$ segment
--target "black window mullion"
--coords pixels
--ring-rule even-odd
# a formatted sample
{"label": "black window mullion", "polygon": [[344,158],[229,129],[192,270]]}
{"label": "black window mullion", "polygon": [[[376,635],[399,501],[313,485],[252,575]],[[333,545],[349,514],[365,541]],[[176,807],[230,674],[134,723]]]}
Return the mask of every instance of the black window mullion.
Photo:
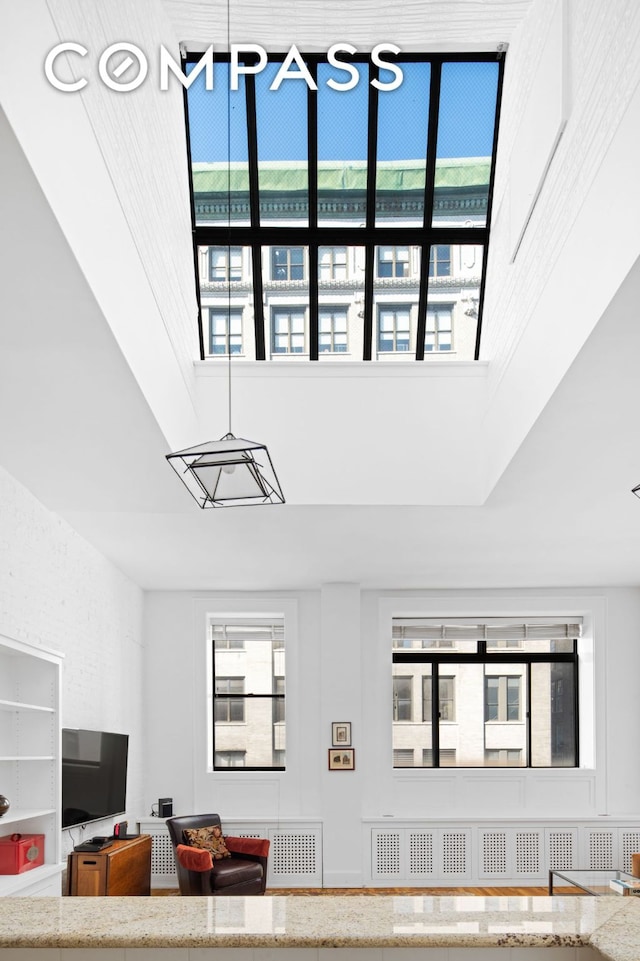
{"label": "black window mullion", "polygon": [[525,767],[531,766],[532,758],[532,718],[531,714],[532,710],[531,690],[532,676],[532,665],[530,661],[526,665],[526,682],[527,686],[525,712],[526,730],[526,746],[527,754]]}
{"label": "black window mullion", "polygon": [[[309,87],[307,100],[308,146],[308,222],[309,230],[316,230],[318,221],[318,180],[317,175],[318,163],[317,92]],[[317,361],[319,356],[319,341],[318,246],[310,243],[308,250],[309,302],[309,361]],[[315,82],[317,78],[317,61],[310,61],[307,66]]]}
{"label": "black window mullion", "polygon": [[319,306],[318,283],[318,250],[317,246],[311,245],[308,251],[309,279],[309,359],[312,361],[317,361],[319,357]]}
{"label": "black window mullion", "polygon": [[439,728],[440,715],[439,682],[439,664],[436,660],[432,666],[432,767],[440,767],[440,759],[439,755],[440,751]]}
{"label": "black window mullion", "polygon": [[[255,237],[254,231],[258,229],[260,224],[260,204],[258,158],[255,77],[249,73],[245,78],[245,88],[247,119],[249,194],[251,237]],[[262,245],[251,242],[254,303],[254,328],[256,360],[266,360],[265,337],[264,308],[262,276]]]}
{"label": "black window mullion", "polygon": [[376,183],[377,161],[378,113],[378,90],[371,81],[378,78],[378,68],[371,64],[369,73],[368,122],[367,163],[367,181],[366,226],[367,230],[374,230],[376,221]]}
{"label": "black window mullion", "polygon": [[424,211],[424,227],[428,232],[432,229],[435,194],[435,186],[437,143],[441,78],[441,64],[440,60],[433,60],[431,66],[427,147],[425,182]]}
{"label": "black window mullion", "polygon": [[430,246],[425,244],[420,249],[420,258],[421,256],[420,271],[417,324],[416,329],[416,348],[415,359],[418,361],[424,361],[424,352],[426,332],[427,305],[429,273]]}
{"label": "black window mullion", "polygon": [[577,642],[574,640],[575,661],[574,659],[573,678],[574,682],[573,697],[574,729],[574,763],[577,768],[580,763],[579,756],[579,723],[578,702],[579,698],[578,691],[578,681],[579,663],[577,653]]}
{"label": "black window mullion", "polygon": [[[378,89],[370,82],[378,76],[378,69],[371,64],[369,77],[368,112],[367,167],[367,191],[365,229],[368,236],[374,237],[375,218],[378,109]],[[372,358],[374,328],[373,305],[373,292],[375,265],[375,245],[367,242],[365,249],[364,319],[363,326],[363,360],[369,362]]]}
{"label": "black window mullion", "polygon": [[364,299],[363,307],[364,311],[363,330],[363,361],[371,361],[372,357],[372,343],[374,334],[373,311],[374,309],[373,298],[375,259],[375,246],[373,243],[365,244],[365,266]]}
{"label": "black window mullion", "polygon": [[256,359],[262,361],[266,360],[264,305],[262,275],[262,248],[258,242],[251,245],[252,259],[253,291],[253,303]]}

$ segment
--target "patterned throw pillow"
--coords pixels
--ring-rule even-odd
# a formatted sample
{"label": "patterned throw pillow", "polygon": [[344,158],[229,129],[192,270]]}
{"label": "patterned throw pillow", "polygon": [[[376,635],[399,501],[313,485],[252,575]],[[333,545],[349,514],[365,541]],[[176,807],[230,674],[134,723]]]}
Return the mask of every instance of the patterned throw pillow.
{"label": "patterned throw pillow", "polygon": [[194,829],[185,829],[183,832],[183,837],[185,844],[209,851],[214,859],[219,859],[231,857],[231,855],[225,844],[221,829],[218,825]]}

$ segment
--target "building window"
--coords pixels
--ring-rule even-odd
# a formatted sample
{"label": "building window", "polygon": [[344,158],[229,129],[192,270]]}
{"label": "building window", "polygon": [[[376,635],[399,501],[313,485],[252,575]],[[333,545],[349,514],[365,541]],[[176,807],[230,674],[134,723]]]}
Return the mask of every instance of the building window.
{"label": "building window", "polygon": [[322,307],[319,311],[319,353],[344,353],[347,349],[347,308]]}
{"label": "building window", "polygon": [[246,752],[242,751],[220,751],[215,753],[215,768],[240,768],[245,767],[245,762]]}
{"label": "building window", "polygon": [[244,706],[244,677],[215,677],[215,723],[241,723],[245,721]]}
{"label": "building window", "polygon": [[443,352],[452,350],[452,309],[450,305],[441,307],[432,307],[427,310],[425,340],[425,352]]}
{"label": "building window", "polygon": [[518,767],[522,766],[522,751],[518,749],[485,749],[485,756],[486,766],[513,766]]}
{"label": "building window", "polygon": [[[444,748],[439,751],[440,767],[452,766],[456,766],[456,749]],[[433,750],[429,748],[423,749],[422,756],[422,763],[423,767],[433,767]]]}
{"label": "building window", "polygon": [[210,342],[209,350],[211,355],[241,354],[242,350],[242,313],[241,309],[209,308]]}
{"label": "building window", "polygon": [[345,280],[347,277],[347,247],[320,247],[318,250],[318,281]]}
{"label": "building window", "polygon": [[451,246],[438,244],[430,247],[429,272],[429,277],[451,276]]}
{"label": "building window", "polygon": [[414,761],[414,753],[413,749],[394,749],[393,754],[393,767],[413,767]]}
{"label": "building window", "polygon": [[255,770],[284,768],[286,744],[285,705],[286,683],[284,633],[284,621],[280,619],[267,622],[260,619],[229,618],[219,622],[212,621],[210,625],[212,668],[211,755],[214,768],[239,767]]}
{"label": "building window", "polygon": [[218,283],[227,283],[242,280],[242,247],[234,247],[214,246],[209,248],[208,254],[209,270],[209,280]]}
{"label": "building window", "polygon": [[520,706],[521,676],[486,676],[485,681],[485,722],[495,721],[504,722],[520,721]]}
{"label": "building window", "polygon": [[272,354],[298,354],[305,353],[305,312],[303,308],[291,308],[280,307],[272,309]]}
{"label": "building window", "polygon": [[397,676],[393,678],[393,717],[394,721],[411,721],[412,717],[412,676]]}
{"label": "building window", "polygon": [[[454,690],[455,678],[451,676],[440,676],[438,680],[439,688],[439,721],[455,721],[455,707]],[[435,678],[429,675],[422,678],[423,694],[423,722],[432,723],[432,695]]]}
{"label": "building window", "polygon": [[286,281],[305,280],[304,257],[304,247],[274,247],[272,250],[272,271],[271,276],[273,281]]}
{"label": "building window", "polygon": [[377,276],[382,279],[385,278],[405,278],[410,276],[410,248],[407,246],[398,247],[394,246],[379,246],[377,249]]}
{"label": "building window", "polygon": [[581,619],[535,618],[520,621],[503,618],[474,619],[468,616],[446,621],[433,618],[396,617],[392,625],[393,711],[392,750],[412,752],[413,761],[402,766],[513,767],[548,768],[579,767],[578,720],[578,659]]}
{"label": "building window", "polygon": [[408,352],[410,347],[410,308],[406,306],[382,306],[378,307],[378,349],[379,353],[388,352]]}

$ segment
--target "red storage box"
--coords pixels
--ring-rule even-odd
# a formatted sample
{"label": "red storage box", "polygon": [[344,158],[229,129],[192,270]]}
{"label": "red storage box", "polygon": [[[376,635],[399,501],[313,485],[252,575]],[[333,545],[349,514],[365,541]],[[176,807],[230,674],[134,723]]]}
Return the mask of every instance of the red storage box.
{"label": "red storage box", "polygon": [[44,834],[23,834],[15,833],[0,837],[0,875],[18,874],[32,869],[44,863]]}

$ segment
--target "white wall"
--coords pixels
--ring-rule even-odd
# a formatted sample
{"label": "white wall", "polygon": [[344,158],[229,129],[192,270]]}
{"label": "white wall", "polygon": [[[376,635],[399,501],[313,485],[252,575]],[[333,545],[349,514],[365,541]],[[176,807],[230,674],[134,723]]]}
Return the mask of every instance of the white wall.
{"label": "white wall", "polygon": [[[634,171],[640,113],[640,63],[637,53],[640,30],[640,8],[627,0],[613,0],[605,4],[592,0],[536,0],[512,39],[506,61],[480,356],[491,361],[483,441],[491,452],[487,478],[490,491],[611,301],[640,252],[636,223],[640,214],[640,198]],[[512,216],[523,207],[523,198],[517,194],[533,181],[540,190],[515,260],[513,254],[522,218]],[[529,119],[542,116],[532,136],[546,138],[550,148],[546,173],[536,150],[527,149]],[[554,154],[552,132],[546,129],[550,116],[567,120]],[[624,203],[612,202],[612,185],[624,185]],[[616,237],[614,245],[598,242],[598,236]],[[554,70],[537,69],[549,60]]]}
{"label": "white wall", "polygon": [[[147,807],[159,796],[174,796],[176,814],[216,810],[223,817],[285,818],[308,817],[322,820],[324,886],[356,886],[362,883],[361,818],[412,817],[585,817],[640,814],[640,768],[628,751],[629,733],[640,723],[640,702],[633,689],[640,670],[640,590],[630,588],[587,591],[360,592],[358,585],[326,584],[316,592],[244,595],[153,592],[146,596],[148,758]],[[572,608],[595,622],[595,717],[590,717],[586,691],[583,697],[584,740],[595,740],[595,767],[568,771],[393,771],[391,765],[391,650],[385,625],[393,612],[422,613],[550,613]],[[206,612],[233,612],[284,611],[289,634],[287,652],[287,772],[206,772]],[[331,721],[352,721],[357,766],[353,773],[327,772]]]}
{"label": "white wall", "polygon": [[[127,795],[128,817],[133,824],[142,809],[144,752],[142,688],[143,647],[142,629],[143,593],[54,513],[50,512],[8,473],[0,467],[0,634],[63,652],[62,689],[62,725],[128,733],[130,737],[129,773]],[[63,852],[71,849],[72,843],[68,830],[63,832]],[[89,825],[85,836],[101,833],[101,824]],[[81,829],[72,830],[77,842]]]}

